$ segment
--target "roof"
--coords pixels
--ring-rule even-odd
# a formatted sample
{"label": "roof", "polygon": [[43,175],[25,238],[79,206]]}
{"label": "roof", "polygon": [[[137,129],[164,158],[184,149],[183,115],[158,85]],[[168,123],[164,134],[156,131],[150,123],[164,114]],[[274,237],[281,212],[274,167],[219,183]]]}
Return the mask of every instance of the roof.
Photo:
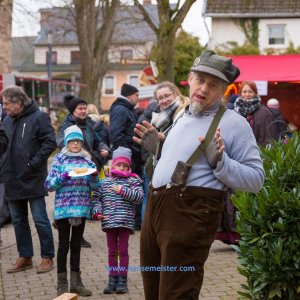
{"label": "roof", "polygon": [[258,18],[265,17],[267,18],[272,17],[300,17],[300,0],[204,0],[204,5],[203,10],[204,16],[209,17],[229,17],[233,18],[250,17]]}
{"label": "roof", "polygon": [[18,69],[24,62],[27,58],[34,50],[33,46],[35,41],[37,37],[35,36],[26,36],[24,37],[13,37],[12,40],[12,68],[14,69]]}
{"label": "roof", "polygon": [[[68,8],[54,7],[55,8],[41,9],[41,30],[36,45],[46,45],[48,42],[47,35],[47,31],[51,30],[53,37],[53,44],[59,45],[60,44],[78,45],[77,35],[74,30],[76,24],[72,23],[73,17],[72,18],[73,11]],[[125,43],[143,43],[156,40],[156,36],[143,17],[139,10],[136,6],[122,6],[118,12],[117,23],[113,34],[112,43],[122,44]],[[147,5],[145,8],[151,16],[156,25],[158,22],[157,5]],[[99,17],[99,27],[102,23],[102,19]]]}
{"label": "roof", "polygon": [[246,80],[258,81],[285,82],[289,82],[300,81],[300,55],[294,54],[296,55],[259,55],[231,56],[234,64],[240,68],[241,74],[236,81],[239,82]]}

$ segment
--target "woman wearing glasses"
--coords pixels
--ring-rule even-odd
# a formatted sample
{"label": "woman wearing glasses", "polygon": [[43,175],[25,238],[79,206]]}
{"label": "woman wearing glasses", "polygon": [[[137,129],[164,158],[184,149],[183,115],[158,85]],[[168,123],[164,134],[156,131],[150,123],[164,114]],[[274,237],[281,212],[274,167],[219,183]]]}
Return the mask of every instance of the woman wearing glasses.
{"label": "woman wearing glasses", "polygon": [[177,118],[183,114],[185,108],[189,103],[189,99],[181,94],[179,90],[176,85],[168,81],[166,81],[159,84],[156,89],[154,93],[154,97],[158,103],[156,107],[152,113],[151,122],[161,133],[167,134],[168,130],[173,123]]}
{"label": "woman wearing glasses", "polygon": [[[154,97],[155,101],[151,102],[145,110],[138,120],[138,124],[145,120],[152,124],[157,128],[160,134],[162,141],[166,136],[173,123],[183,114],[185,109],[190,103],[189,98],[182,95],[176,85],[169,81],[165,81],[158,84],[154,92]],[[147,191],[149,175],[149,172],[146,172],[144,178],[144,189],[145,195],[142,206],[142,217],[143,217],[146,204],[147,200]],[[143,148],[141,148],[142,160],[145,165],[150,166],[152,165],[152,158],[153,157],[149,158],[149,153]],[[158,153],[157,158],[158,159],[160,155]]]}

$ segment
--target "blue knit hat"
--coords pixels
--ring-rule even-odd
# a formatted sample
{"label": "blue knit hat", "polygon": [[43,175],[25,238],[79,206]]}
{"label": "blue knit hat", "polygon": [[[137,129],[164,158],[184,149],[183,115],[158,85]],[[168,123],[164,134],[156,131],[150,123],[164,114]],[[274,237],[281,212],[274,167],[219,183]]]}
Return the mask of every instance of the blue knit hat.
{"label": "blue knit hat", "polygon": [[80,128],[76,125],[72,125],[64,130],[64,145],[67,146],[68,142],[72,140],[82,140],[80,141],[84,142],[84,140],[82,132]]}

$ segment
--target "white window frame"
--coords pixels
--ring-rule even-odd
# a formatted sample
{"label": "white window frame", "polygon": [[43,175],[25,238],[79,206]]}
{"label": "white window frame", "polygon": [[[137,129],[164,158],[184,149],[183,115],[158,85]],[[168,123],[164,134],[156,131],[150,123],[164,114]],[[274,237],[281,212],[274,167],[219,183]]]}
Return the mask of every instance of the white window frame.
{"label": "white window frame", "polygon": [[[286,24],[268,24],[268,45],[271,47],[282,46],[286,44]],[[277,38],[275,37],[271,37],[270,35],[271,31],[270,33],[272,26],[273,28],[277,27],[281,27],[283,30],[283,37],[279,37],[276,39],[280,39],[283,38],[283,42],[281,43],[270,43],[270,39],[273,38]]]}
{"label": "white window frame", "polygon": [[[116,77],[113,75],[107,75],[104,77],[103,84],[103,95],[106,96],[115,96],[116,94]],[[109,76],[110,77],[113,79],[113,93],[111,94],[107,94],[106,91],[106,80]]]}
{"label": "white window frame", "polygon": [[[128,75],[128,77],[127,82],[131,85],[136,86],[134,87],[139,88],[140,87],[139,82],[139,75],[137,74],[132,74]],[[139,84],[136,85],[131,82],[131,78],[133,77],[137,77],[137,83]]]}

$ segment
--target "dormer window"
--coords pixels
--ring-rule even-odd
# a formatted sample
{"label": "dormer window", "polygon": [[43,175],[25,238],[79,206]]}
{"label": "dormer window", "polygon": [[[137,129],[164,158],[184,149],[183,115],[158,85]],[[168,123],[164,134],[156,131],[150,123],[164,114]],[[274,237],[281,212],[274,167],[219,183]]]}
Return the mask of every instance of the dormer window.
{"label": "dormer window", "polygon": [[133,51],[132,49],[128,49],[126,50],[121,50],[121,60],[128,59],[133,59]]}

